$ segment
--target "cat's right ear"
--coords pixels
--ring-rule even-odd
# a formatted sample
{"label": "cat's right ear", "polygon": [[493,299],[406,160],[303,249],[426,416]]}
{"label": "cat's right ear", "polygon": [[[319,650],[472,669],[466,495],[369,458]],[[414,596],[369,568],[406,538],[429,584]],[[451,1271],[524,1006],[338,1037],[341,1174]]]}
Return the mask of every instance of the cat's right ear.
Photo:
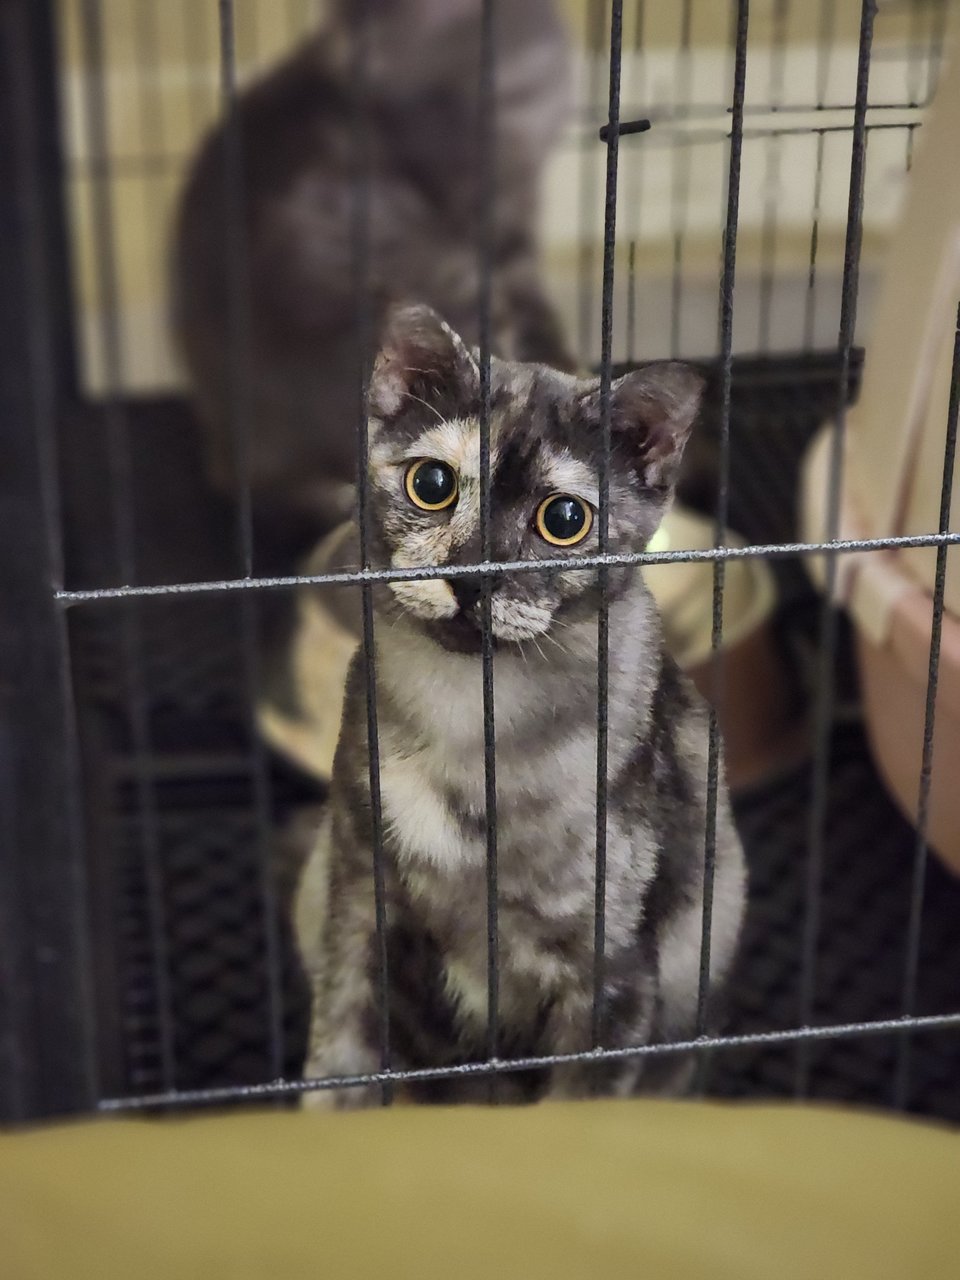
{"label": "cat's right ear", "polygon": [[380,349],[371,375],[367,400],[370,417],[387,421],[419,403],[446,420],[469,410],[479,394],[479,371],[476,361],[459,335],[430,307],[418,304],[394,307],[388,314],[383,330]]}
{"label": "cat's right ear", "polygon": [[[703,375],[687,363],[660,360],[621,376],[610,388],[610,422],[612,439],[632,461],[645,488],[667,494],[675,485],[684,448],[699,412],[705,384]],[[599,387],[595,383],[581,400],[582,412],[598,434],[602,419]]]}

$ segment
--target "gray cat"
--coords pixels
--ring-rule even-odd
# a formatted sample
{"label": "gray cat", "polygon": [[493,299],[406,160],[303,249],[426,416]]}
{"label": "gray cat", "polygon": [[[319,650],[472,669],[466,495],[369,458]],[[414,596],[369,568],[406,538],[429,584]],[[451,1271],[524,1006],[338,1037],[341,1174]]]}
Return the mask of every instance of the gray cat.
{"label": "gray cat", "polygon": [[[204,432],[207,473],[217,487],[232,493],[237,484],[233,438],[234,392],[248,423],[253,504],[263,529],[299,531],[302,548],[349,514],[360,408],[361,354],[368,369],[375,351],[361,350],[357,314],[366,308],[365,328],[374,342],[388,305],[414,297],[432,303],[472,342],[478,341],[479,225],[486,176],[478,158],[481,0],[333,0],[324,29],[241,95],[237,103],[239,192],[230,185],[228,134],[219,125],[204,144],[186,188],[174,237],[175,330]],[[551,0],[496,5],[494,29],[496,166],[491,178],[491,315],[494,350],[506,357],[572,367],[560,325],[542,287],[534,235],[541,167],[567,118],[571,75],[566,37]],[[359,183],[368,181],[366,268],[358,271],[355,223]],[[231,309],[239,289],[240,309],[248,314],[238,362],[231,344]],[[365,90],[359,91],[355,47],[361,29],[367,50]],[[230,277],[234,250],[243,250],[240,283]]]}
{"label": "gray cat", "polygon": [[[599,384],[538,366],[492,360],[491,537],[493,559],[542,563],[543,567],[493,581],[491,610],[495,652],[501,1056],[561,1054],[590,1048],[593,976],[598,572],[550,567],[553,560],[595,553],[601,430]],[[392,1067],[435,1067],[485,1058],[487,1020],[484,772],[479,587],[472,579],[380,583],[374,588]],[[636,567],[610,568],[609,784],[603,1044],[616,1047],[689,1037],[694,1029],[700,952],[707,761],[707,708],[664,651],[656,609]],[[462,565],[479,560],[479,377],[475,357],[459,337],[426,306],[394,311],[368,389],[372,562],[383,566]],[[363,663],[360,653],[352,661],[327,815],[299,888],[295,927],[314,999],[306,1077],[325,1077],[378,1070],[377,965]],[[683,447],[697,412],[702,382],[686,365],[666,362],[623,377],[611,388],[610,551],[642,551],[671,499]],[[501,1096],[518,1099],[677,1087],[677,1061],[669,1055],[513,1073],[500,1079]],[[723,980],[735,950],[746,893],[743,857],[723,787],[719,798],[711,983]],[[414,1099],[483,1097],[485,1081],[464,1076],[413,1086]],[[359,1105],[379,1098],[376,1086],[311,1092],[312,1106]]]}

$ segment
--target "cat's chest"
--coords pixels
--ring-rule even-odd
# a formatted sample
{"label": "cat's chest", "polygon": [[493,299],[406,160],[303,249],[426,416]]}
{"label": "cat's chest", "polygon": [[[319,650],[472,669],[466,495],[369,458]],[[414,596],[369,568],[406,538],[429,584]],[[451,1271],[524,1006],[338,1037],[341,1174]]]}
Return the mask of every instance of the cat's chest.
{"label": "cat's chest", "polygon": [[[385,830],[400,860],[449,870],[482,865],[486,855],[486,754],[484,705],[480,662],[448,662],[426,667],[415,654],[398,670],[386,666],[390,689],[381,726],[381,793]],[[515,864],[553,860],[567,864],[581,854],[589,859],[595,825],[596,732],[594,705],[595,691],[580,681],[546,669],[534,670],[499,655],[495,665],[494,703],[497,842],[503,873],[509,877]]]}
{"label": "cat's chest", "polygon": [[[385,831],[402,861],[429,865],[443,871],[482,866],[486,856],[486,777],[482,736],[478,741],[453,743],[436,740],[409,752],[385,750],[381,760],[381,798]],[[517,862],[529,867],[532,860],[570,862],[587,855],[595,822],[595,737],[587,732],[561,746],[529,744],[526,749],[510,749],[498,732],[496,760],[496,830],[501,866],[508,877]]]}

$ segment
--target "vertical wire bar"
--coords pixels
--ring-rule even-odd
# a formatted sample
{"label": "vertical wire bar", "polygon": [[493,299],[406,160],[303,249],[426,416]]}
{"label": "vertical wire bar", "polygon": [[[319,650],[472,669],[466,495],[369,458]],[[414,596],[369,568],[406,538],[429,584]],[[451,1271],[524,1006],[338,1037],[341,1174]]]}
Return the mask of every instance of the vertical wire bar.
{"label": "vertical wire bar", "polygon": [[[105,381],[104,409],[109,446],[110,496],[116,560],[121,582],[132,584],[136,581],[135,529],[128,414],[121,398],[124,382],[119,283],[115,258],[116,236],[111,187],[112,180],[102,14],[99,0],[82,0],[81,16],[84,57],[84,115],[93,176],[91,180],[92,227]],[[147,888],[147,909],[159,1029],[160,1072],[164,1090],[174,1090],[176,1077],[167,925],[156,796],[150,769],[151,748],[148,705],[143,676],[141,618],[138,602],[124,604],[120,623],[125,691],[132,743],[144,876]]]}
{"label": "vertical wire bar", "polygon": [[[817,262],[820,220],[822,215],[822,201],[825,137],[823,130],[818,130],[814,194],[804,324],[804,349],[809,350],[813,348],[817,293]],[[829,88],[829,79],[836,22],[836,0],[821,0],[818,26],[816,72],[816,106],[818,111],[824,109]]]}
{"label": "vertical wire bar", "polygon": [[[913,868],[901,1008],[904,1018],[915,1015],[928,852],[927,831],[932,774],[935,724],[948,546],[944,543],[937,546],[932,619],[917,814],[916,840]],[[944,457],[938,533],[949,532],[960,406],[960,306],[956,318]],[[909,1099],[912,1040],[909,1032],[905,1032],[898,1042],[898,1056],[894,1087],[894,1106],[903,1110]]]}
{"label": "vertical wire bar", "polygon": [[912,124],[907,126],[906,132],[905,153],[905,172],[909,174],[912,168],[916,125]]}
{"label": "vertical wire bar", "polygon": [[923,103],[928,106],[935,93],[939,78],[943,55],[943,49],[946,32],[949,6],[946,0],[938,0],[932,11],[929,50],[927,65],[927,77]]}
{"label": "vertical wire bar", "polygon": [[805,295],[803,347],[808,351],[813,348],[816,307],[817,263],[820,221],[822,214],[822,201],[825,135],[822,129],[816,132],[816,155],[814,188],[806,295]]}
{"label": "vertical wire bar", "polygon": [[[494,42],[493,38],[494,0],[482,0],[479,91],[478,98],[478,158],[481,193],[479,215],[478,255],[480,278],[479,305],[480,399],[480,527],[482,560],[489,563],[491,556],[490,430],[491,394],[491,330],[490,326],[494,196],[496,143]],[[487,1057],[494,1062],[499,1054],[499,955],[497,808],[491,578],[481,577],[482,670],[487,884]],[[489,1078],[490,1102],[497,1102],[499,1077],[492,1073]]]}
{"label": "vertical wire bar", "polygon": [[[609,479],[611,448],[612,329],[615,251],[623,10],[622,0],[612,0],[610,29],[609,78],[601,320],[600,410],[601,414],[602,450],[599,484],[598,541],[600,555],[607,552],[609,529]],[[594,968],[592,1022],[592,1045],[600,1048],[602,1034],[605,967],[605,929],[608,771],[609,620],[608,568],[602,565],[598,570],[600,601],[598,613],[598,668]]]}
{"label": "vertical wire bar", "polygon": [[921,37],[922,10],[918,4],[913,4],[910,10],[906,75],[906,94],[909,105],[913,108],[919,104],[923,90],[922,84],[924,73],[929,71],[929,64]]}
{"label": "vertical wire bar", "polygon": [[227,261],[227,331],[230,428],[233,440],[234,462],[237,497],[238,536],[243,575],[250,578],[253,571],[253,539],[250,482],[250,430],[245,361],[249,347],[250,305],[248,272],[249,254],[243,204],[243,161],[241,128],[237,105],[236,68],[236,37],[234,0],[219,0],[220,99],[224,122],[224,232]]}
{"label": "vertical wire bar", "polygon": [[[830,473],[825,538],[833,541],[838,533],[850,363],[856,325],[867,143],[866,119],[873,33],[878,0],[862,0],[856,89],[838,343],[840,362],[834,432],[831,443]],[[803,931],[802,936],[799,1010],[800,1026],[809,1026],[812,1020],[816,981],[816,963],[820,926],[820,905],[830,760],[830,736],[833,717],[837,613],[834,597],[838,557],[827,557],[820,627],[817,693],[814,718],[812,782]],[[799,1098],[808,1094],[811,1052],[809,1041],[798,1046],[794,1091]]]}
{"label": "vertical wire bar", "polygon": [[[248,4],[244,8],[247,22],[249,55],[251,72],[256,75],[263,64],[264,58],[261,24],[261,8],[256,0],[248,0]],[[273,7],[276,8],[275,1]]]}
{"label": "vertical wire bar", "polygon": [[[728,520],[734,299],[749,18],[749,0],[738,0],[736,12],[735,60],[727,186],[727,202],[723,240],[723,264],[719,306],[721,394],[719,479],[715,525],[715,547],[724,545]],[[714,561],[711,646],[713,695],[709,709],[708,767],[704,843],[703,908],[696,1022],[696,1036],[705,1036],[709,1013],[709,995],[721,740],[717,708],[721,694],[723,607],[725,583],[725,560]],[[706,1060],[702,1056],[698,1073],[702,1079]]]}
{"label": "vertical wire bar", "polygon": [[[134,18],[135,63],[139,80],[139,130],[142,149],[140,156],[141,166],[140,181],[144,224],[151,236],[154,267],[152,287],[158,300],[163,297],[165,286],[163,262],[161,219],[162,203],[154,189],[162,180],[160,163],[167,163],[165,116],[162,91],[159,76],[159,55],[160,43],[156,8],[146,0],[136,0]],[[152,376],[159,382],[160,369],[155,361]],[[159,357],[161,342],[154,343],[154,357]]]}
{"label": "vertical wire bar", "polygon": [[588,63],[586,102],[581,105],[581,113],[587,123],[582,143],[579,184],[578,327],[577,345],[580,363],[584,369],[590,366],[592,356],[592,339],[594,320],[594,266],[595,260],[593,218],[597,192],[594,167],[593,134],[594,113],[600,93],[600,67],[599,52],[602,40],[604,0],[589,0],[586,9],[585,53]]}
{"label": "vertical wire bar", "polygon": [[[760,255],[761,259],[758,316],[758,349],[762,354],[770,350],[770,321],[772,306],[779,203],[779,189],[783,138],[781,134],[775,133],[766,140],[764,182],[764,205]],[[785,56],[786,30],[789,14],[789,0],[775,0],[773,16],[773,30],[768,89],[770,110],[775,113],[782,106]]]}
{"label": "vertical wire bar", "polygon": [[184,42],[184,57],[189,79],[189,119],[192,130],[197,134],[206,127],[215,96],[212,84],[205,83],[214,61],[205,7],[197,4],[195,0],[180,0],[181,23]]}
{"label": "vertical wire bar", "polygon": [[626,357],[629,362],[635,361],[636,340],[636,238],[630,238],[628,252],[628,280],[625,340],[626,344]]}
{"label": "vertical wire bar", "polygon": [[[631,229],[628,250],[628,277],[625,345],[627,361],[634,362],[637,354],[636,330],[637,326],[637,289],[636,252],[641,230],[641,211],[644,186],[645,148],[641,146],[634,149],[633,162],[627,173],[627,205],[631,220]],[[637,77],[637,103],[642,109],[646,98],[646,78],[643,65],[645,13],[645,0],[636,0],[633,43],[634,65]]]}
{"label": "vertical wire bar", "polygon": [[[354,29],[353,83],[355,92],[354,137],[354,171],[351,245],[359,373],[357,415],[357,495],[359,550],[362,569],[369,570],[369,437],[367,411],[368,358],[372,339],[372,321],[370,301],[370,127],[367,101],[370,0],[359,0],[359,18]],[[391,1071],[389,980],[385,878],[383,863],[383,830],[373,598],[373,584],[361,584],[362,635],[372,843],[371,848],[377,952],[378,1013],[381,1073]],[[388,1079],[381,1084],[381,1102],[386,1108],[393,1102],[393,1084]]]}
{"label": "vertical wire bar", "polygon": [[[683,298],[683,264],[686,218],[688,210],[692,155],[692,147],[682,146],[671,153],[671,205],[672,259],[670,325],[670,358],[676,358],[680,352],[681,313]],[[678,94],[684,114],[690,110],[691,78],[691,46],[692,0],[683,0],[677,74]]]}
{"label": "vertical wire bar", "polygon": [[[42,305],[51,269],[43,239],[43,202],[36,165],[30,161],[41,152],[36,128],[34,67],[31,58],[12,58],[8,73],[16,125],[14,145],[15,182],[23,240],[25,276],[33,285],[25,290],[27,303],[24,320],[26,334],[32,420],[36,442],[40,504],[49,573],[48,584],[51,593],[63,588],[65,579],[63,505],[55,420],[55,395],[58,384],[49,321]],[[79,1019],[83,1030],[80,1072],[88,1098],[95,1103],[101,1096],[98,1044],[98,1022],[89,931],[90,892],[82,797],[82,760],[67,616],[65,610],[54,608],[59,694],[62,703],[66,784],[65,808],[69,861],[59,870],[70,882],[74,901],[72,953],[78,957]],[[24,6],[12,6],[2,17],[17,32],[5,47],[23,50],[31,48]]]}
{"label": "vertical wire bar", "polygon": [[[221,101],[225,121],[224,198],[227,259],[227,326],[230,422],[233,439],[238,496],[238,533],[244,577],[253,573],[253,542],[250,479],[250,428],[248,388],[245,373],[249,343],[251,315],[248,274],[249,253],[245,224],[242,141],[236,94],[236,37],[233,0],[219,0],[220,67]],[[266,967],[268,1058],[271,1075],[282,1077],[284,1060],[283,993],[278,908],[271,847],[271,791],[266,759],[255,710],[262,681],[257,600],[253,592],[244,592],[239,600],[242,666],[255,828],[259,866],[260,895],[264,920],[264,952]]]}
{"label": "vertical wire bar", "polygon": [[818,110],[822,110],[826,101],[829,88],[829,78],[836,24],[836,16],[837,0],[821,0],[818,29],[816,75],[816,104]]}

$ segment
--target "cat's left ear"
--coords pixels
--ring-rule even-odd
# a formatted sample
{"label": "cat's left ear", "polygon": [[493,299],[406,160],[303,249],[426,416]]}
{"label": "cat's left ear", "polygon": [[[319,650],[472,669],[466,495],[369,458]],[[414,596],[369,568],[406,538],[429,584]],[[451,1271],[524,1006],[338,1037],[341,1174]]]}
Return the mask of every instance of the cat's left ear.
{"label": "cat's left ear", "polygon": [[479,393],[479,371],[474,358],[459,335],[430,307],[420,304],[396,306],[388,313],[381,337],[381,345],[371,375],[367,400],[369,413],[375,418],[388,421],[404,410],[418,405],[442,417],[452,417],[467,409]]}
{"label": "cat's left ear", "polygon": [[[639,478],[645,487],[654,490],[671,490],[676,483],[683,451],[699,412],[705,384],[705,378],[690,365],[673,360],[649,364],[614,381],[610,390],[610,413],[611,437],[614,447],[633,458]],[[583,408],[593,426],[598,430],[601,424],[600,390],[594,386],[583,398]]]}

